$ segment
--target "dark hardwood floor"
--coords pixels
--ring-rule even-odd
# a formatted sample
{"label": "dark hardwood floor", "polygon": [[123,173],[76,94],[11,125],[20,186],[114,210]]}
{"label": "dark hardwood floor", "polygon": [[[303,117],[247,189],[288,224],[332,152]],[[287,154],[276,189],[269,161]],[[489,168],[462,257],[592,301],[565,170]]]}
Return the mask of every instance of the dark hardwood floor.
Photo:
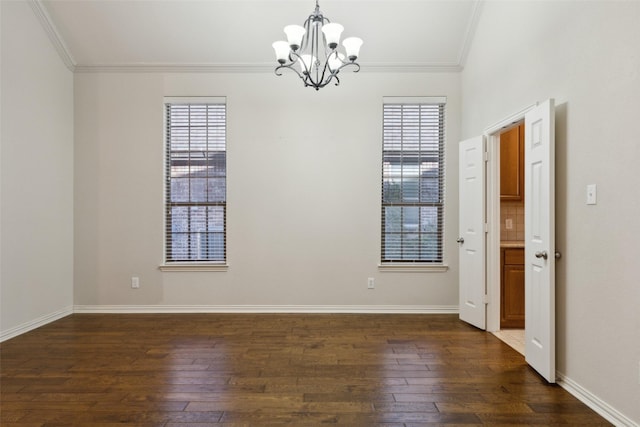
{"label": "dark hardwood floor", "polygon": [[154,426],[257,426],[280,425],[306,426],[328,424],[347,426],[507,425],[611,425],[557,385],[548,385],[526,365],[522,356],[489,333],[481,332],[458,320],[456,315],[229,314],[153,315],[73,315],[0,344],[1,426],[123,425]]}

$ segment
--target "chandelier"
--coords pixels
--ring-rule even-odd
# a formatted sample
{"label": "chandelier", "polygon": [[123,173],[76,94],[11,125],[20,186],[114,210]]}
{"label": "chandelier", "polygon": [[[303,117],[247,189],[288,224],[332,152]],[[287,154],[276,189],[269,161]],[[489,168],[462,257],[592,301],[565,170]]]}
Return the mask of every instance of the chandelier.
{"label": "chandelier", "polygon": [[315,10],[306,20],[303,26],[297,25],[288,25],[284,29],[288,41],[277,41],[273,43],[277,61],[280,65],[275,68],[275,74],[281,77],[283,69],[287,68],[293,70],[301,79],[306,87],[310,86],[318,90],[334,80],[336,87],[340,82],[338,74],[343,67],[352,66],[358,67],[353,72],[360,71],[360,65],[356,62],[363,40],[357,37],[350,37],[343,40],[344,53],[338,51],[340,37],[345,27],[337,23],[331,23],[328,18],[324,17],[319,8],[318,0],[316,0]]}

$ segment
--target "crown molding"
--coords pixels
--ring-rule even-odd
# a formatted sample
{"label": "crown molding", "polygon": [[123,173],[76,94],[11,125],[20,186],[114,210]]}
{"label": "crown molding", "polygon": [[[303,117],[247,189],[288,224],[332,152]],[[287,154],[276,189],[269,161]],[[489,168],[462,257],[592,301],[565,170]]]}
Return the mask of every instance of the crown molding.
{"label": "crown molding", "polygon": [[82,64],[75,67],[75,72],[80,73],[256,73],[273,72],[275,67],[267,64],[251,64],[247,63],[231,64],[196,64],[174,63],[158,63],[154,64],[148,63],[126,63],[124,64],[106,64],[86,65]]}
{"label": "crown molding", "polygon": [[74,72],[76,67],[76,63],[72,55],[67,46],[50,17],[43,3],[39,0],[28,0],[28,3],[36,16],[45,32],[65,65],[70,71]]}
{"label": "crown molding", "polygon": [[466,28],[463,44],[461,50],[459,54],[457,63],[461,71],[464,68],[471,45],[474,38],[479,19],[481,12],[483,6],[484,0],[476,0],[476,2],[474,3],[472,12]]}
{"label": "crown molding", "polygon": [[[105,64],[87,65],[79,64],[74,66],[74,72],[79,73],[274,73],[275,64],[255,63],[225,64],[168,64]],[[411,63],[397,64],[375,63],[361,63],[361,72],[409,73],[459,72],[463,69],[458,63],[431,64]]]}
{"label": "crown molding", "polygon": [[428,73],[451,72],[460,72],[462,69],[458,63],[398,63],[394,64],[382,63],[361,63],[362,69],[364,71],[374,72],[407,73]]}

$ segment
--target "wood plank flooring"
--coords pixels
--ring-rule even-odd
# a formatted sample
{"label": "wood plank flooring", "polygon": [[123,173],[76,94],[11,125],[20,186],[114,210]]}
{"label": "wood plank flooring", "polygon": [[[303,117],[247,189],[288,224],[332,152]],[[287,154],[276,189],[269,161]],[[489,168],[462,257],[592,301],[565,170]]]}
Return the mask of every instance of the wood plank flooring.
{"label": "wood plank flooring", "polygon": [[308,426],[330,424],[344,426],[510,425],[611,425],[558,386],[548,385],[526,365],[522,356],[491,334],[479,331],[458,320],[456,315],[245,314],[83,315],[75,314],[0,344],[0,422],[2,426],[113,426],[126,424],[140,426]]}

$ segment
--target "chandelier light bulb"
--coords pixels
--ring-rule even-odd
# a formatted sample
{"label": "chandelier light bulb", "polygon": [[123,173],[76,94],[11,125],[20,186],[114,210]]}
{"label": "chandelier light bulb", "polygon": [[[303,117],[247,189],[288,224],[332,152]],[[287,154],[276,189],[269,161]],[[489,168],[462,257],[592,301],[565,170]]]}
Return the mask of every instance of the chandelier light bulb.
{"label": "chandelier light bulb", "polygon": [[284,31],[287,37],[290,48],[295,52],[299,49],[302,43],[302,39],[306,32],[305,28],[299,25],[289,25],[284,27]]}
{"label": "chandelier light bulb", "polygon": [[340,37],[345,27],[337,23],[328,23],[322,27],[322,31],[325,37],[326,42],[328,47],[333,50],[339,45]]}
{"label": "chandelier light bulb", "polygon": [[363,40],[357,37],[350,37],[343,40],[343,45],[345,49],[348,58],[352,62],[356,60],[359,55],[359,50],[363,43]]}
{"label": "chandelier light bulb", "polygon": [[282,65],[286,63],[289,58],[290,48],[289,43],[284,41],[277,41],[272,44],[272,46],[274,49],[276,56],[277,61]]}

